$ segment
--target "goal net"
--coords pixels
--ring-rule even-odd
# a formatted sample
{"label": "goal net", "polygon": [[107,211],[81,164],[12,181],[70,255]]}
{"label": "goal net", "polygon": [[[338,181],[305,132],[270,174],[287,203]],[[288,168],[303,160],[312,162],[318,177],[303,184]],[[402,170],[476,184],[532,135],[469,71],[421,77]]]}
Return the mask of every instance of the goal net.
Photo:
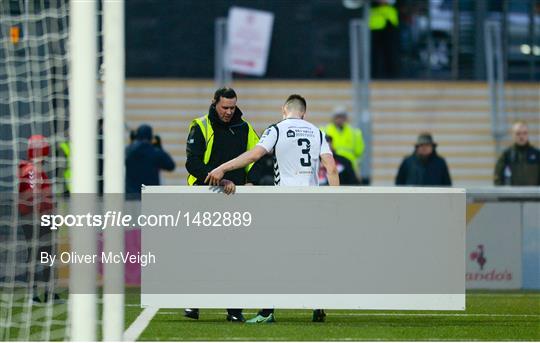
{"label": "goal net", "polygon": [[[42,254],[58,254],[69,249],[69,230],[54,230],[40,226],[40,215],[48,212],[66,213],[69,209],[68,194],[70,190],[71,172],[70,164],[69,95],[69,25],[70,2],[66,0],[0,0],[0,244],[0,340],[70,340],[69,291],[69,265],[56,263],[51,266],[39,262]],[[101,34],[97,34],[98,51],[101,51]],[[101,5],[98,0],[98,24],[101,16]],[[98,53],[96,60],[97,65],[101,64],[102,54]],[[97,111],[96,120],[100,121],[101,112]]]}

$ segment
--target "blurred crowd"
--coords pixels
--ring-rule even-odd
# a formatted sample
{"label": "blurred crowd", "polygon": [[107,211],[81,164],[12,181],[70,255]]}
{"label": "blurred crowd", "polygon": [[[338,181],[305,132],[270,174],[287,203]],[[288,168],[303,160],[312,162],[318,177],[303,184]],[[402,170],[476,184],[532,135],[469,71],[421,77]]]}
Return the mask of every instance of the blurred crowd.
{"label": "blurred crowd", "polygon": [[[130,141],[125,151],[125,194],[140,194],[141,185],[161,185],[161,171],[172,172],[178,166],[164,147],[160,136],[154,133],[151,125],[143,124],[136,129],[130,132]],[[529,142],[529,128],[525,121],[516,121],[511,128],[512,145],[508,147],[498,156],[493,174],[493,184],[497,186],[540,186],[540,150]],[[339,175],[341,185],[357,185],[368,184],[369,180],[363,179],[360,170],[365,147],[361,130],[352,126],[349,122],[349,117],[345,107],[336,107],[330,121],[326,126],[321,127],[332,150]],[[395,185],[420,186],[452,186],[451,169],[444,157],[437,152],[437,144],[431,132],[419,132],[416,142],[412,142],[412,153],[404,157],[396,172]],[[19,169],[19,191],[24,194],[34,189],[33,183],[41,183],[35,176],[40,174],[43,169],[39,167],[50,159],[48,137],[40,136],[31,136],[28,142],[28,159],[21,161]],[[274,161],[269,154],[257,162],[249,173],[248,184],[259,185],[274,185]],[[67,195],[71,188],[70,147],[68,141],[61,141],[58,147],[59,154],[63,154],[66,162],[58,174],[64,182],[64,190]],[[320,185],[327,185],[326,170],[322,166],[318,176]],[[37,155],[35,147],[38,141],[47,146],[46,153]],[[227,157],[241,153],[242,149]],[[203,167],[202,172],[209,172]],[[187,165],[188,173],[191,166]]]}

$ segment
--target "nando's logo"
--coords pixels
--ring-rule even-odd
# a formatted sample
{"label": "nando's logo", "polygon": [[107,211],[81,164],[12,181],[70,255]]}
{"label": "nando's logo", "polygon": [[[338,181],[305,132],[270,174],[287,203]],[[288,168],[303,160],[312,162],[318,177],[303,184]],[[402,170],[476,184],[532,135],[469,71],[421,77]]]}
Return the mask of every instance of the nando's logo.
{"label": "nando's logo", "polygon": [[485,245],[481,244],[477,246],[477,249],[470,253],[470,259],[474,261],[476,261],[480,268],[480,270],[483,270],[484,266],[487,261],[485,256],[484,253],[484,246]]}
{"label": "nando's logo", "polygon": [[478,266],[480,270],[479,272],[466,272],[466,281],[487,281],[491,282],[504,281],[511,281],[513,278],[511,271],[507,270],[501,271],[494,268],[493,269],[484,271],[485,266],[487,270],[487,265],[488,259],[486,256],[485,246],[483,244],[479,244],[469,255],[470,261],[475,261]]}

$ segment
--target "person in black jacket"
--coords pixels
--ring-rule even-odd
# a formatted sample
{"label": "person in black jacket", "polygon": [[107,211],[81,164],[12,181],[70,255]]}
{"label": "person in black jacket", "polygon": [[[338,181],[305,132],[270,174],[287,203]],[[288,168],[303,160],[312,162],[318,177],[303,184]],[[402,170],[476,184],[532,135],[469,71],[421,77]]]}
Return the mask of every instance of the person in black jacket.
{"label": "person in black jacket", "polygon": [[398,174],[395,181],[396,185],[431,186],[451,186],[452,182],[446,162],[442,157],[437,154],[436,149],[437,144],[433,140],[431,133],[422,133],[418,137],[414,153],[404,159],[399,168]]}
{"label": "person in black jacket", "polygon": [[[215,93],[207,115],[194,119],[190,126],[186,148],[187,157],[186,168],[189,174],[188,179],[188,185],[205,185],[204,181],[211,170],[253,148],[258,143],[259,138],[250,124],[242,119],[243,113],[236,105],[237,99],[237,93],[231,88],[219,88]],[[260,178],[255,168],[248,167],[226,173],[221,183],[224,188],[225,193],[234,193],[235,185],[242,185],[255,183]],[[228,309],[227,320],[233,322],[245,322],[241,309]],[[199,309],[185,309],[185,316],[194,319],[199,319]]]}
{"label": "person in black jacket", "polygon": [[[333,154],[334,159],[339,175],[339,179],[340,185],[359,185],[360,183],[357,177],[353,166],[350,160],[336,153],[333,147],[332,141],[333,141],[332,137],[327,135],[325,140],[328,142]],[[328,181],[326,175],[326,169],[322,165],[319,170],[319,185],[328,185]]]}
{"label": "person in black jacket", "polygon": [[[160,170],[164,170],[171,171],[175,169],[175,163],[169,154],[161,147],[161,141],[158,136],[154,137],[152,129],[149,125],[143,124],[136,130],[135,139],[126,149],[126,155],[125,159],[126,167],[126,194],[141,194],[141,185],[160,185],[160,178],[159,174]],[[156,141],[153,143],[154,138]]]}
{"label": "person in black jacket", "polygon": [[[242,119],[243,113],[236,105],[237,99],[236,92],[231,88],[221,88],[216,91],[207,115],[195,119],[190,126],[186,149],[187,155],[186,168],[189,174],[188,185],[204,185],[204,181],[210,171],[222,164],[238,156],[256,145],[259,138],[250,124]],[[253,183],[255,177],[249,166],[248,168],[236,170],[225,174],[223,185],[244,185],[248,183]]]}

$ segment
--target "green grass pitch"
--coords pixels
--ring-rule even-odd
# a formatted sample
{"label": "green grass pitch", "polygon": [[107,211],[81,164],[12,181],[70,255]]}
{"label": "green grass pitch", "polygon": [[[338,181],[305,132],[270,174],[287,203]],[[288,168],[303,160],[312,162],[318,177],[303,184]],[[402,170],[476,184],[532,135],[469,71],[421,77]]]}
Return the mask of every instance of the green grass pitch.
{"label": "green grass pitch", "polygon": [[[139,338],[144,341],[169,341],[196,340],[213,341],[217,340],[248,341],[285,341],[382,340],[451,340],[507,341],[512,340],[540,340],[540,292],[469,292],[466,299],[467,311],[369,311],[347,310],[327,310],[327,319],[325,323],[312,323],[310,310],[276,310],[276,322],[271,324],[253,324],[231,323],[225,321],[226,312],[222,309],[201,309],[201,319],[195,320],[184,318],[180,309],[161,309],[152,320]],[[133,322],[140,312],[138,296],[129,293],[126,297],[126,327]],[[243,310],[246,318],[256,315],[256,310]]]}

